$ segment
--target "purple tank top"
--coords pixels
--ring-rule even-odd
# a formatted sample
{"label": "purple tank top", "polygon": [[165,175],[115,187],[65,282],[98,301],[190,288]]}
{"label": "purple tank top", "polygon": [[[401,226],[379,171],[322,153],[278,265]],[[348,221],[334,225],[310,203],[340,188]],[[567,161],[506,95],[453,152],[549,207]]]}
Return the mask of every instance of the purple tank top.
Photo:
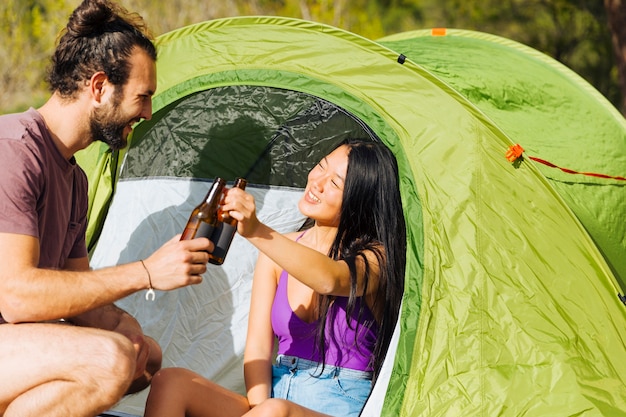
{"label": "purple tank top", "polygon": [[[325,338],[326,348],[325,364],[364,371],[372,371],[372,354],[378,330],[378,325],[369,309],[366,305],[360,323],[357,327],[358,311],[363,300],[358,298],[353,315],[349,317],[350,327],[347,323],[346,316],[347,297],[336,297],[328,315]],[[288,275],[283,269],[280,277],[271,311],[271,321],[273,330],[278,340],[278,354],[289,355],[321,363],[321,357],[316,346],[316,336],[318,321],[308,323],[300,319],[292,310],[287,297]]]}

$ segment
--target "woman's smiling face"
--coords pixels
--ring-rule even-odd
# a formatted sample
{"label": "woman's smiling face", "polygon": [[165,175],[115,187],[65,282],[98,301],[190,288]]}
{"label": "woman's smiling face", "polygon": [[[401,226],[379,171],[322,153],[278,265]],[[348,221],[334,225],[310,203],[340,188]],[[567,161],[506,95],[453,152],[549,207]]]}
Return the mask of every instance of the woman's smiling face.
{"label": "woman's smiling face", "polygon": [[339,225],[339,220],[343,198],[344,187],[348,164],[348,160],[349,146],[342,145],[325,157],[309,172],[306,188],[304,194],[300,200],[298,206],[300,210],[304,215],[313,219],[320,225],[335,226]]}

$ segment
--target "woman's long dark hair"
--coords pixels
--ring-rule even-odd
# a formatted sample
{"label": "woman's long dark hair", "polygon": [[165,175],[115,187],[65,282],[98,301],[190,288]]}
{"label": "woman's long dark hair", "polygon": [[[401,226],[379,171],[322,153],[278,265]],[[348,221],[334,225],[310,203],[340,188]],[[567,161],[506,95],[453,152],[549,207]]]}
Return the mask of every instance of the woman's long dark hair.
{"label": "woman's long dark hair", "polygon": [[[376,255],[378,261],[380,274],[374,310],[380,311],[378,336],[374,346],[372,365],[374,372],[374,382],[379,373],[389,345],[398,318],[401,301],[403,297],[406,254],[406,230],[399,188],[399,177],[397,161],[391,151],[381,143],[358,140],[350,140],[340,143],[349,147],[348,165],[343,194],[343,200],[337,234],[329,252],[331,258],[344,260],[350,268],[352,285],[347,307],[347,318],[351,317],[357,305],[360,305],[357,317],[362,317],[366,302],[357,303],[357,298],[364,296],[370,281],[370,271],[365,252],[370,251]],[[325,354],[325,325],[331,311],[334,297],[321,295],[319,298],[320,326],[318,330],[317,343],[324,364]],[[360,257],[366,264],[363,293],[357,294],[356,261]]]}

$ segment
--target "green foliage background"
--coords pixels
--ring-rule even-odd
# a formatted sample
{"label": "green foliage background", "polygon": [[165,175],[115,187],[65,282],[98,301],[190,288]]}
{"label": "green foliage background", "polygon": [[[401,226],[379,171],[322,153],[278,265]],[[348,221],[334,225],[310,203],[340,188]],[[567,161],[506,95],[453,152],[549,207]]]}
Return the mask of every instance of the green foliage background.
{"label": "green foliage background", "polygon": [[[617,107],[621,99],[617,79],[617,69],[611,47],[611,36],[607,24],[606,13],[601,0],[212,0],[118,0],[123,6],[142,15],[156,36],[186,25],[216,18],[245,15],[276,15],[300,18],[333,25],[374,40],[390,34],[411,30],[437,27],[458,28],[482,31],[509,38],[533,47],[559,60],[589,81]],[[79,4],[80,0],[2,0],[0,6],[0,113],[20,111],[28,107],[41,105],[49,95],[44,81],[45,73],[59,30],[64,26],[71,11]]]}

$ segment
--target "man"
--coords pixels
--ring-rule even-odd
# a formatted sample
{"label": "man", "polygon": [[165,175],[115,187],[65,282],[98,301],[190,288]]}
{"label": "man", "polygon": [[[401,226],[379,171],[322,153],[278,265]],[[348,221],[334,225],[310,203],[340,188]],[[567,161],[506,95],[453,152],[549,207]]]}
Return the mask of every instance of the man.
{"label": "man", "polygon": [[87,203],[87,183],[85,174],[76,164],[73,154],[96,140],[103,141],[113,148],[123,148],[134,123],[151,117],[151,98],[156,88],[156,52],[139,16],[130,14],[108,0],[84,0],[72,14],[55,51],[48,79],[53,94],[42,107],[19,114],[0,116],[0,322],[0,416],[93,416],[111,407],[126,393],[144,389],[161,365],[161,351],[155,341],[145,336],[136,320],[112,303],[139,290],[169,290],[200,282],[213,244],[203,238],[182,242],[177,235],[143,261],[90,271],[85,242]]}

